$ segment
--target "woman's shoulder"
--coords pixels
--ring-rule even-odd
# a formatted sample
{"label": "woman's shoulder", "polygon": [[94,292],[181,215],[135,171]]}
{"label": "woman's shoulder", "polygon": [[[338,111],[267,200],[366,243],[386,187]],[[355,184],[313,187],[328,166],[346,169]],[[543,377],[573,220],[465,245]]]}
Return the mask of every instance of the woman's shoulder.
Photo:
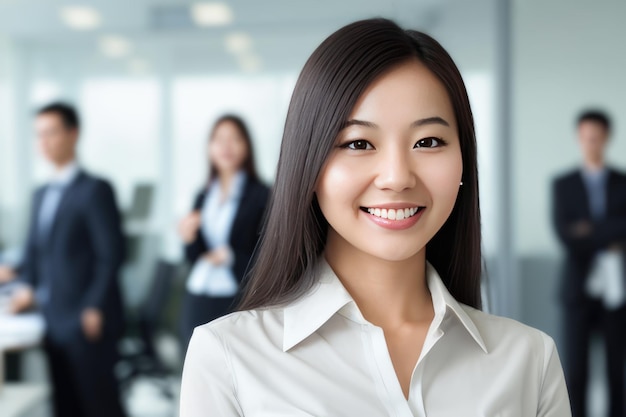
{"label": "woman's shoulder", "polygon": [[256,208],[255,209],[263,211],[266,207],[269,200],[270,192],[270,188],[266,185],[260,180],[256,179],[249,179],[247,184],[244,190],[246,201],[250,202],[254,202],[252,206]]}
{"label": "woman's shoulder", "polygon": [[198,416],[204,411],[212,415],[216,413],[222,415],[243,415],[239,404],[238,391],[245,378],[238,378],[241,369],[252,366],[263,371],[266,363],[264,360],[282,353],[275,341],[280,323],[281,314],[275,310],[255,310],[235,312],[195,328],[186,353],[182,376],[180,406],[182,416]]}
{"label": "woman's shoulder", "polygon": [[492,350],[496,348],[506,348],[510,346],[525,346],[532,351],[539,352],[550,353],[554,348],[554,341],[549,335],[540,330],[510,318],[490,314],[466,305],[461,305],[473,322],[477,328],[486,345],[488,350]]}
{"label": "woman's shoulder", "polygon": [[249,179],[248,182],[248,188],[249,192],[256,194],[263,195],[267,195],[270,191],[270,187],[267,186],[262,180],[258,179]]}
{"label": "woman's shoulder", "polygon": [[261,344],[270,343],[278,346],[282,344],[283,328],[283,309],[278,307],[258,309],[233,312],[196,328],[194,333],[207,335],[208,334],[229,346],[248,345],[256,343]]}
{"label": "woman's shoulder", "polygon": [[[537,415],[547,415],[570,416],[568,396],[558,351],[552,338],[544,332],[512,319],[488,314],[465,305],[461,305],[477,328],[483,341],[486,355],[481,355],[484,361],[480,366],[482,375],[500,383],[505,379],[510,382],[509,388],[513,390],[511,395],[524,395],[521,404],[536,404]],[[534,390],[526,390],[530,386]]]}
{"label": "woman's shoulder", "polygon": [[283,308],[279,306],[275,307],[270,307],[247,310],[236,311],[225,315],[199,327],[207,327],[217,331],[220,331],[232,328],[252,327],[261,326],[268,323],[268,321],[273,322],[280,319],[282,323],[282,316]]}

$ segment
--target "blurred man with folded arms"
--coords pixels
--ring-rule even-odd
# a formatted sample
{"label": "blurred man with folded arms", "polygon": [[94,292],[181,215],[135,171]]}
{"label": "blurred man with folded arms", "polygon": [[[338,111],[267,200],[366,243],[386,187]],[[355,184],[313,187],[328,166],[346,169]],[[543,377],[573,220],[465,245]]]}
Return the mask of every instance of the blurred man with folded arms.
{"label": "blurred man with folded arms", "polygon": [[574,417],[585,416],[588,379],[589,349],[592,331],[599,327],[603,336],[605,347],[610,399],[609,413],[611,417],[624,417],[624,358],[626,322],[625,317],[624,258],[624,244],[626,240],[626,175],[606,165],[605,152],[611,131],[610,119],[603,112],[592,110],[582,113],[578,119],[577,128],[578,138],[583,160],[582,166],[555,179],[553,190],[553,219],[557,234],[565,249],[566,255],[561,285],[563,306],[564,332],[566,346],[565,371]]}
{"label": "blurred man with folded arms", "polygon": [[16,293],[12,301],[14,313],[37,307],[42,311],[47,326],[44,347],[47,354],[52,385],[54,410],[57,417],[103,416],[116,417],[125,415],[120,404],[118,385],[112,371],[117,358],[116,344],[123,331],[122,305],[117,275],[122,264],[124,251],[120,217],[111,185],[106,181],[86,173],[76,161],[76,147],[79,135],[79,117],[72,107],[63,103],[54,103],[41,109],[36,115],[35,128],[42,155],[53,166],[54,172],[50,181],[35,192],[24,261],[20,269],[20,279],[28,285]]}

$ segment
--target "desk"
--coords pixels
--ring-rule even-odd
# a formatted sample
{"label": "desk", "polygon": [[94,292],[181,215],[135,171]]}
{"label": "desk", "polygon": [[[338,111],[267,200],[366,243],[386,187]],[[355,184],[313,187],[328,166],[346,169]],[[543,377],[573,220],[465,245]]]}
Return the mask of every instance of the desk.
{"label": "desk", "polygon": [[19,384],[11,383],[5,385],[0,395],[0,409],[2,417],[21,417],[41,415],[42,411],[46,406],[46,401],[49,394],[47,386],[43,384]]}
{"label": "desk", "polygon": [[0,393],[2,392],[4,377],[4,352],[22,350],[39,345],[43,337],[45,326],[43,318],[40,314],[34,313],[29,313],[25,314],[15,315],[0,314]]}
{"label": "desk", "polygon": [[36,312],[16,315],[0,314],[0,351],[19,350],[35,346],[41,342],[44,332],[45,324],[42,316]]}
{"label": "desk", "polygon": [[17,417],[27,416],[32,412],[34,416],[44,404],[48,396],[48,389],[45,385],[37,384],[4,384],[4,353],[10,351],[18,351],[37,346],[41,343],[45,327],[43,317],[35,312],[26,314],[14,315],[0,314],[0,408],[2,417]]}

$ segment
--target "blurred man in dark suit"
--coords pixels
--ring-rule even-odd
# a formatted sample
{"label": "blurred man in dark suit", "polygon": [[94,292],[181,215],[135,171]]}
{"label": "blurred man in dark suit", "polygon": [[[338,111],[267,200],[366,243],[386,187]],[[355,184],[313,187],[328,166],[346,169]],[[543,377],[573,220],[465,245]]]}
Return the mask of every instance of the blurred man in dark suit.
{"label": "blurred man in dark suit", "polygon": [[578,119],[578,136],[583,158],[583,166],[556,178],[553,189],[553,219],[557,234],[566,251],[562,282],[562,297],[564,308],[564,333],[566,346],[565,371],[574,417],[585,416],[588,377],[589,345],[592,330],[599,326],[604,337],[610,398],[609,416],[614,417],[624,417],[624,357],[626,324],[624,303],[625,299],[623,253],[626,236],[626,176],[605,164],[605,151],[611,131],[610,119],[604,113],[597,111],[586,111]]}
{"label": "blurred man in dark suit", "polygon": [[13,297],[13,311],[18,312],[36,306],[41,309],[47,325],[45,343],[53,389],[54,410],[57,417],[101,416],[116,417],[124,415],[120,402],[118,387],[113,371],[117,356],[116,343],[123,330],[122,304],[118,282],[118,275],[124,252],[120,216],[110,184],[83,171],[76,161],[76,147],[79,135],[79,118],[74,109],[67,104],[57,103],[45,107],[37,113],[35,127],[41,151],[54,168],[54,173],[50,181],[35,192],[25,257],[20,272],[21,279],[28,285]]}

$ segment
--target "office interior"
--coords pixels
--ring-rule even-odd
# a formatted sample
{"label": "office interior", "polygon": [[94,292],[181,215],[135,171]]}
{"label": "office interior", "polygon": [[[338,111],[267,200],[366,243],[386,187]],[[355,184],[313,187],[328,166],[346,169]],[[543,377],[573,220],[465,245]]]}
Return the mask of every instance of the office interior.
{"label": "office interior", "polygon": [[[425,31],[440,41],[460,67],[469,92],[477,128],[483,237],[485,308],[493,313],[511,317],[545,331],[561,344],[559,304],[556,287],[563,254],[551,223],[550,183],[556,174],[579,164],[580,156],[576,142],[575,117],[584,107],[606,108],[615,123],[608,157],[611,165],[626,171],[626,81],[626,55],[622,53],[625,30],[626,3],[619,0],[473,0],[350,0],[334,1],[240,0],[208,2],[181,0],[0,0],[0,262],[10,263],[19,257],[29,220],[32,192],[47,179],[49,168],[38,154],[31,121],[37,108],[57,99],[74,103],[83,117],[78,161],[92,172],[108,178],[114,186],[128,241],[128,256],[120,279],[130,317],[150,309],[156,319],[155,344],[167,375],[140,377],[128,382],[126,400],[132,416],[174,416],[182,359],[177,340],[178,313],[185,276],[181,242],[176,233],[177,221],[187,213],[207,174],[206,141],[211,123],[225,112],[241,115],[250,125],[261,179],[272,185],[288,103],[299,72],[308,56],[325,37],[348,22],[380,15],[396,20],[401,26]],[[5,388],[16,382],[44,387],[41,395],[45,404],[45,375],[41,353],[36,346],[22,353],[18,370],[5,367]],[[602,380],[603,362],[598,356],[593,362],[592,404],[598,416],[607,404]],[[158,305],[147,305],[159,291],[154,285],[160,275],[168,288]],[[47,415],[46,405],[18,415]],[[164,278],[164,265],[174,266]]]}

